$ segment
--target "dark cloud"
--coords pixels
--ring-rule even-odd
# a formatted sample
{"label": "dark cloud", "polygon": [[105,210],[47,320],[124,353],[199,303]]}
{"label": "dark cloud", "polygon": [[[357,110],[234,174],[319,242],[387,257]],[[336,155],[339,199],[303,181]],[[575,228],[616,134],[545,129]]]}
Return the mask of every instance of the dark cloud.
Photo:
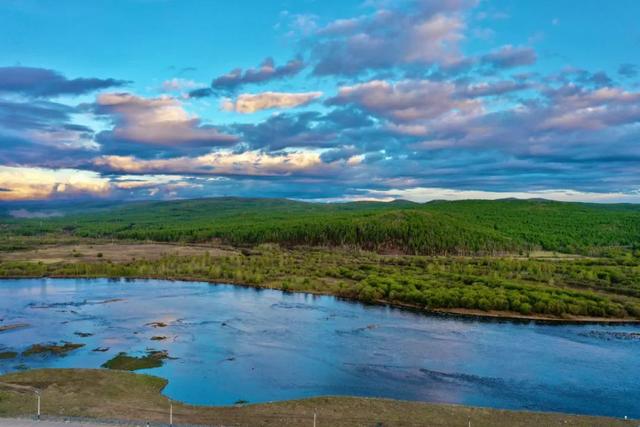
{"label": "dark cloud", "polygon": [[62,95],[80,95],[106,88],[122,86],[128,83],[127,81],[114,79],[84,78],[69,79],[58,72],[49,69],[30,67],[13,66],[15,67],[0,67],[0,92],[13,93],[36,97],[52,97]]}
{"label": "dark cloud", "polygon": [[560,72],[547,77],[545,80],[549,82],[558,82],[564,84],[577,84],[581,86],[587,86],[599,88],[606,87],[612,87],[615,83],[606,72],[602,71],[592,72],[588,70],[572,67],[568,67]]}
{"label": "dark cloud", "polygon": [[277,66],[272,58],[266,58],[258,67],[246,69],[237,68],[224,75],[214,78],[210,88],[197,89],[190,92],[190,97],[199,98],[209,96],[218,93],[230,93],[235,91],[248,84],[263,84],[272,81],[294,76],[301,72],[304,68],[305,64],[301,58],[295,58],[290,60],[284,65]]}
{"label": "dark cloud", "polygon": [[337,128],[345,130],[356,128],[366,128],[374,125],[374,120],[367,114],[358,109],[344,108],[338,108],[332,110],[324,115],[324,119],[328,122],[332,123]]}
{"label": "dark cloud", "polygon": [[375,124],[373,119],[366,113],[357,109],[349,108],[338,108],[324,114],[318,112],[284,113],[273,116],[262,122],[255,124],[238,124],[230,126],[231,131],[240,135],[243,142],[250,149],[259,149],[271,152],[281,150],[285,148],[309,148],[313,149],[333,147],[333,148],[356,143],[362,132],[370,129]]}
{"label": "dark cloud", "polygon": [[531,84],[524,82],[505,80],[500,81],[477,83],[466,85],[458,89],[457,92],[460,96],[469,97],[478,97],[502,95],[527,89],[531,87]]}
{"label": "dark cloud", "polygon": [[343,148],[333,149],[325,152],[320,156],[321,160],[327,163],[331,163],[340,160],[347,160],[352,157],[361,153],[354,147],[341,147]]}
{"label": "dark cloud", "polygon": [[588,78],[582,82],[586,83],[591,83],[597,87],[604,87],[613,85],[613,81],[603,70],[598,72],[594,73],[587,77]]}
{"label": "dark cloud", "polygon": [[534,64],[537,59],[537,54],[532,48],[526,47],[516,47],[508,45],[484,55],[480,57],[480,62],[491,66],[498,69],[503,69],[512,68]]}
{"label": "dark cloud", "polygon": [[79,111],[74,107],[48,101],[40,100],[29,102],[21,102],[4,100],[0,100],[0,164],[23,164],[61,166],[83,162],[97,148],[93,142],[93,130],[86,126],[77,124],[72,122],[72,115]]}
{"label": "dark cloud", "polygon": [[24,165],[55,168],[74,167],[81,165],[87,164],[93,156],[97,155],[97,150],[90,150],[86,148],[77,146],[69,145],[63,140],[52,143],[48,141],[39,141],[28,139],[9,136],[0,133],[0,165]]}
{"label": "dark cloud", "polygon": [[213,95],[213,90],[210,88],[198,88],[200,89],[195,89],[189,92],[189,97],[192,98],[202,98],[207,97]]}
{"label": "dark cloud", "polygon": [[262,149],[270,151],[277,151],[284,148],[305,147],[313,147],[318,148],[331,146],[336,136],[335,130],[321,129],[317,127],[322,120],[322,114],[315,112],[304,112],[297,114],[280,114],[270,117],[266,121],[256,124],[238,124],[233,126],[234,130],[243,136],[242,140],[252,149]]}
{"label": "dark cloud", "polygon": [[627,64],[621,64],[618,69],[618,74],[619,74],[624,77],[629,78],[633,78],[639,75],[639,69],[637,65],[635,64],[625,63]]}
{"label": "dark cloud", "polygon": [[5,129],[13,129],[17,130],[28,129],[43,129],[48,128],[62,122],[66,122],[70,120],[70,116],[76,109],[63,104],[46,101],[19,102],[4,100],[0,99],[0,126]]}

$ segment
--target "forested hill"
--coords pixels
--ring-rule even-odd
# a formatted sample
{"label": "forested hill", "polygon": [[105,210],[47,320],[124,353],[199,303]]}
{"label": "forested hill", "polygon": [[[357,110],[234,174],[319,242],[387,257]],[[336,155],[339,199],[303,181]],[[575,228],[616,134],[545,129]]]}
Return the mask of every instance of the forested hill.
{"label": "forested hill", "polygon": [[164,241],[207,242],[216,239],[235,245],[251,245],[270,242],[288,245],[352,246],[382,252],[401,252],[411,254],[444,255],[493,254],[541,249],[561,252],[589,254],[618,249],[633,250],[640,246],[640,206],[566,203],[537,200],[519,200],[435,202],[420,204],[405,201],[322,204],[276,199],[215,198],[177,201],[128,203],[105,209],[71,213],[58,217],[20,219],[4,216],[1,232],[5,235],[36,235],[61,233],[83,237]]}

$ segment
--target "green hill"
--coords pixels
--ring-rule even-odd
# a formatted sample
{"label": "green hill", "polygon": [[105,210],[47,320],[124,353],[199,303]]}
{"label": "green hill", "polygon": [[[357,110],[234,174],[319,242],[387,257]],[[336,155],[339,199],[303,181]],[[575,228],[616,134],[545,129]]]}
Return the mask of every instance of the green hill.
{"label": "green hill", "polygon": [[433,255],[447,255],[494,254],[530,251],[535,249],[584,254],[600,254],[613,248],[635,249],[640,241],[640,206],[568,203],[539,200],[518,200],[435,202],[420,204],[404,201],[390,202],[360,202],[333,204],[310,203],[281,199],[214,198],[163,202],[137,202],[118,205],[110,209],[90,210],[85,213],[76,211],[61,217],[3,220],[3,233],[17,235],[65,234],[81,237],[151,240],[165,242],[207,242],[215,239],[235,245],[252,245],[270,242],[288,246],[351,246],[381,252]]}

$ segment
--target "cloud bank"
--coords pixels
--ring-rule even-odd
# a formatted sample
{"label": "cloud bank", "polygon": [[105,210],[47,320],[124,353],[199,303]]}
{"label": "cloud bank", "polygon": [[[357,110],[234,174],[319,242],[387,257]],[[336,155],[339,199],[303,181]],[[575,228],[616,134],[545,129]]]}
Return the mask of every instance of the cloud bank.
{"label": "cloud bank", "polygon": [[363,3],[352,16],[284,13],[273,27],[281,49],[278,55],[255,48],[241,66],[228,65],[198,74],[188,63],[162,68],[149,81],[83,76],[41,65],[0,67],[0,200],[99,197],[128,199],[194,197],[225,195],[287,197],[318,200],[407,199],[422,201],[435,199],[537,197],[571,201],[640,201],[640,94],[637,62],[631,55],[619,64],[579,63],[539,47],[544,33],[513,38],[507,29],[511,16],[475,0],[376,0]]}

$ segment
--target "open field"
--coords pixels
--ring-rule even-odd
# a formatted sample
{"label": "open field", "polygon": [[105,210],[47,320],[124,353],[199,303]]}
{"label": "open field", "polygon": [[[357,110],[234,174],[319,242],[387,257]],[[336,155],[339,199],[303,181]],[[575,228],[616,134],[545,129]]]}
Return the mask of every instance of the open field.
{"label": "open field", "polygon": [[[211,407],[195,406],[174,402],[174,423],[240,426],[311,426],[315,410],[318,426],[347,426],[466,426],[470,419],[473,426],[632,426],[638,423],[610,418],[578,416],[562,414],[507,411],[439,404],[345,397],[320,397],[308,399],[264,404],[255,404],[232,407]],[[169,400],[160,393],[166,384],[165,380],[155,377],[124,372],[103,370],[90,370],[52,369],[27,371],[0,377],[0,383],[5,384],[0,389],[0,417],[26,416],[33,414],[35,407],[34,388],[42,392],[42,411],[43,415],[163,422],[168,422]]]}
{"label": "open field", "polygon": [[70,263],[89,262],[110,262],[119,263],[140,260],[156,260],[168,255],[185,256],[202,255],[207,252],[213,256],[230,256],[239,253],[231,248],[179,244],[157,243],[131,243],[121,242],[113,243],[102,241],[94,241],[91,243],[44,245],[35,249],[21,250],[6,252],[0,252],[0,261],[28,260],[32,262],[41,262],[47,264],[53,264],[63,262]]}

